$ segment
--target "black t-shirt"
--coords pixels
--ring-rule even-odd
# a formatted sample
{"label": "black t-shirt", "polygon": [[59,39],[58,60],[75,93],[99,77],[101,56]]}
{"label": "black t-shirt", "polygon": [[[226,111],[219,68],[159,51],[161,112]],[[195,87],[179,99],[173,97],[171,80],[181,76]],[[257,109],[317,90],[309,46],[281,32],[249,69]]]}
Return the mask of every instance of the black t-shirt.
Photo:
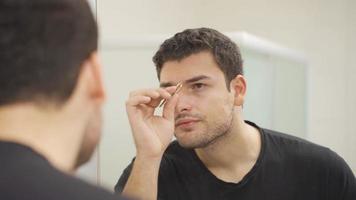
{"label": "black t-shirt", "polygon": [[63,173],[53,167],[46,159],[29,148],[18,144],[0,141],[0,200],[124,200],[119,196],[84,182],[79,179]]}
{"label": "black t-shirt", "polygon": [[[244,177],[241,181],[237,183],[225,182],[214,176],[205,166],[193,150],[184,149],[175,141],[170,144],[163,157],[160,166],[158,186],[158,199],[169,200],[283,200],[356,200],[356,182],[355,177],[350,169],[342,158],[329,149],[312,143],[299,138],[269,130],[259,128],[261,135],[262,145],[260,154],[254,166]],[[116,192],[120,193],[124,188],[132,167],[132,162],[125,170],[121,176],[115,188]],[[255,124],[248,122],[250,124],[258,128]]]}

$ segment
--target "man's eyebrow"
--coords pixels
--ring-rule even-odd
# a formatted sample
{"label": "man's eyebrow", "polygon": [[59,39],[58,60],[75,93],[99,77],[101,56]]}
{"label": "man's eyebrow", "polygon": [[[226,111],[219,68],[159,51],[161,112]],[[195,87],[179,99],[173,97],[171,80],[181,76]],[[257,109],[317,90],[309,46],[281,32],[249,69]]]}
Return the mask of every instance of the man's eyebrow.
{"label": "man's eyebrow", "polygon": [[205,75],[201,75],[199,76],[193,77],[189,79],[184,81],[184,83],[190,83],[202,80],[203,79],[211,79],[211,77]]}
{"label": "man's eyebrow", "polygon": [[161,84],[160,82],[160,87],[162,88],[171,87],[169,86],[174,86],[175,84],[171,82],[162,82]]}
{"label": "man's eyebrow", "polygon": [[[203,79],[211,79],[211,77],[204,75],[198,75],[200,76],[196,76],[186,80],[182,82],[184,86],[185,83],[186,84],[202,80]],[[175,86],[176,84],[177,83],[169,82],[162,82],[161,84],[160,82],[160,87],[164,88],[166,87]]]}

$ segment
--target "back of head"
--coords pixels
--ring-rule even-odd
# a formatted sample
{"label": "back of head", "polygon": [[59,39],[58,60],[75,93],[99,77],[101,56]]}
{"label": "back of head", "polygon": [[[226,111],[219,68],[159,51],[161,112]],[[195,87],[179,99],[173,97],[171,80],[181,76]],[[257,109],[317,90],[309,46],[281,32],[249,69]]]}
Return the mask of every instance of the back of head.
{"label": "back of head", "polygon": [[155,63],[158,77],[160,80],[160,73],[165,62],[170,61],[179,61],[193,54],[199,53],[203,51],[207,51],[211,53],[219,67],[224,74],[226,80],[227,88],[229,88],[230,81],[240,74],[243,75],[243,62],[240,51],[237,45],[230,39],[226,36],[219,32],[213,29],[209,28],[198,28],[194,29],[187,29],[174,35],[174,36],[168,39],[161,45],[159,49],[156,53],[153,58],[153,62]]}
{"label": "back of head", "polygon": [[59,105],[63,103],[69,98],[73,91],[80,71],[80,67],[84,60],[89,57],[91,53],[97,49],[97,41],[98,36],[96,23],[94,17],[86,0],[0,0],[0,106],[17,103],[29,102],[38,103],[49,103]]}

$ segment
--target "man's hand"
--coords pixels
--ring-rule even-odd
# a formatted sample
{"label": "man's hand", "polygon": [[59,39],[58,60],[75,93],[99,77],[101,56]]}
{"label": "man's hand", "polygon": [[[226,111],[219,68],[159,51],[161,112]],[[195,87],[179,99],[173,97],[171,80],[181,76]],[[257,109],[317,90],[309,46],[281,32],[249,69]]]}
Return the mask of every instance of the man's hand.
{"label": "man's hand", "polygon": [[[126,103],[126,109],[131,127],[137,151],[137,157],[142,157],[150,159],[160,159],[173,137],[175,125],[174,116],[174,112],[178,97],[177,93],[172,96],[177,86],[174,86],[163,89],[164,88],[152,89],[146,89],[134,91],[130,93],[129,98]],[[167,101],[163,108],[162,116],[153,115],[155,111],[162,99],[167,99]]]}

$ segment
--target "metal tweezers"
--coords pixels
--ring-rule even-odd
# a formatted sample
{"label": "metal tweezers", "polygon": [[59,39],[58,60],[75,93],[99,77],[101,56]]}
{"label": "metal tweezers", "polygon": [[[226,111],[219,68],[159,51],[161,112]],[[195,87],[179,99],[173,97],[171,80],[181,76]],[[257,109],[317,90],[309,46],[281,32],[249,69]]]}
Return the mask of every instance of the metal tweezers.
{"label": "metal tweezers", "polygon": [[[180,82],[176,85],[176,89],[175,92],[171,95],[173,96],[178,93],[181,89],[183,85],[183,84],[184,83]],[[166,103],[167,99],[165,99],[160,103],[159,107],[161,107]]]}

